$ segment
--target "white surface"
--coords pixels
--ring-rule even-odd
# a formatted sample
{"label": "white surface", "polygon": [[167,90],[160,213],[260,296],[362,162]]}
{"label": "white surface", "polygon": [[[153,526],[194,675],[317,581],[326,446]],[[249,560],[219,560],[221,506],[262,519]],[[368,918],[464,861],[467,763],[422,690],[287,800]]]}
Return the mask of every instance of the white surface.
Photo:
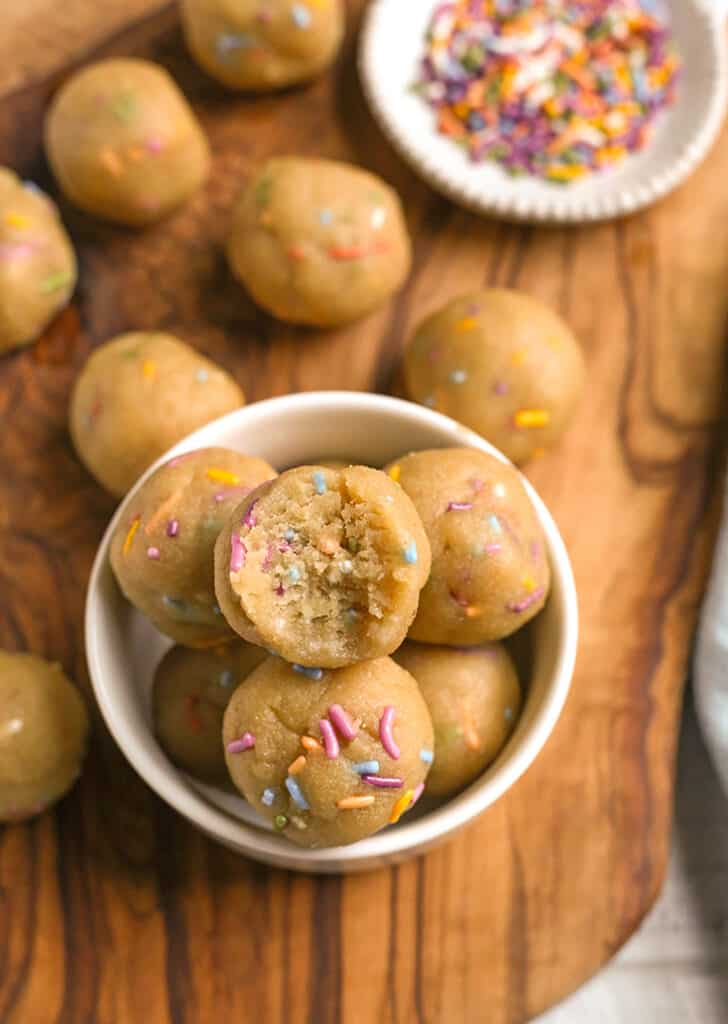
{"label": "white surface", "polygon": [[[160,796],[213,838],[253,858],[291,869],[325,872],[360,870],[395,862],[440,841],[488,807],[520,777],[542,748],[561,712],[572,678],[578,629],[576,597],[570,563],[555,523],[526,478],[523,479],[543,526],[552,572],[552,590],[544,611],[529,625],[532,663],[525,705],[511,739],[495,763],[467,791],[428,812],[424,804],[399,824],[350,847],[315,851],[303,850],[265,829],[244,802],[211,789],[195,787],[169,763],[154,738],[149,721],[148,692],[153,667],[166,643],[148,621],[125,602],[115,582],[108,560],[110,537],[139,483],[121,504],[100,545],[90,579],[86,609],[86,646],[91,680],[100,707],[111,733],[135,769]],[[506,459],[481,438],[449,418],[418,405],[383,396],[350,392],[320,392],[288,396],[252,404],[204,427],[169,451],[142,479],[174,454],[211,445],[229,447],[265,458],[277,468],[314,462],[322,456],[381,465],[409,450],[468,445]]]}
{"label": "white surface", "polygon": [[692,710],[688,707],[683,725],[676,798],[676,816],[670,869],[661,898],[641,929],[607,968],[563,1003],[537,1019],[537,1024],[725,1024],[728,1020],[728,803],[710,763]]}
{"label": "white surface", "polygon": [[475,163],[452,141],[436,132],[434,111],[409,89],[417,76],[426,27],[439,0],[374,0],[369,9],[360,45],[360,73],[365,93],[375,116],[404,158],[434,187],[468,208],[513,220],[540,222],[586,222],[626,215],[656,201],[683,181],[705,156],[715,140],[725,112],[728,74],[723,22],[724,0],[667,0],[674,34],[685,65],[675,105],[658,118],[653,139],[643,152],[631,156],[616,167],[565,187],[527,177],[513,178],[491,162]]}

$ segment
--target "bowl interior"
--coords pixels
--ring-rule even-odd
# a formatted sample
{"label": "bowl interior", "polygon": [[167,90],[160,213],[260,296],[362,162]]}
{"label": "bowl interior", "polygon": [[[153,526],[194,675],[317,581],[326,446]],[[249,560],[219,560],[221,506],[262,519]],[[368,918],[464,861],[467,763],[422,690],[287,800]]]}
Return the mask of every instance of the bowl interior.
{"label": "bowl interior", "polygon": [[[568,559],[555,526],[543,504],[529,487],[545,530],[553,575],[553,589],[545,610],[519,636],[517,653],[526,689],[524,709],[506,748],[490,768],[460,796],[439,804],[424,801],[399,824],[350,847],[316,851],[300,850],[273,833],[242,798],[224,790],[200,784],[174,768],[156,742],[151,728],[150,693],[154,669],[170,642],[125,601],[115,582],[108,558],[109,539],[124,506],[122,502],[102,541],[92,573],[87,600],[87,651],[92,682],[106,722],[130,762],[152,787],[175,808],[216,839],[248,855],[282,866],[317,871],[353,870],[397,860],[444,837],[494,801],[528,766],[553,727],[568,690],[573,664],[577,630],[574,586]],[[325,392],[286,397],[254,404],[210,424],[191,435],[159,460],[199,447],[220,445],[263,457],[279,469],[332,457],[379,466],[409,450],[470,444],[504,458],[479,437],[443,415],[400,400],[365,394]]]}

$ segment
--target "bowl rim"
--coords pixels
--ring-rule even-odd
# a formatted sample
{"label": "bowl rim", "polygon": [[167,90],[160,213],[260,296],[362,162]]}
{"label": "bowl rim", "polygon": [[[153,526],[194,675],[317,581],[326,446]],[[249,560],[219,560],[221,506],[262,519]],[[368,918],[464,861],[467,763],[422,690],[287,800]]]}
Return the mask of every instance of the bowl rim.
{"label": "bowl rim", "polygon": [[406,858],[446,838],[480,814],[514,784],[530,766],[546,742],[561,714],[572,680],[578,637],[578,607],[574,578],[566,548],[550,512],[527,478],[521,477],[544,530],[554,578],[559,580],[559,587],[552,587],[551,599],[559,602],[556,666],[541,707],[536,712],[524,740],[487,777],[475,781],[465,791],[419,819],[380,832],[349,846],[310,850],[297,847],[278,837],[248,824],[208,802],[174,767],[162,771],[136,739],[136,733],[117,718],[113,697],[105,681],[105,658],[99,625],[102,574],[107,571],[111,537],[127,505],[144,481],[169,459],[185,451],[213,445],[220,426],[239,420],[259,420],[315,409],[323,415],[340,415],[355,410],[398,417],[440,433],[443,447],[476,447],[509,464],[508,458],[481,437],[445,415],[402,399],[376,394],[335,390],[298,393],[253,402],[199,428],[163,454],[139,479],[120,502],[103,535],[93,563],[86,594],[85,619],[86,654],[91,682],[104,721],[127,760],[147,784],[179,813],[211,837],[234,850],[277,867],[325,873],[346,870],[362,870]]}

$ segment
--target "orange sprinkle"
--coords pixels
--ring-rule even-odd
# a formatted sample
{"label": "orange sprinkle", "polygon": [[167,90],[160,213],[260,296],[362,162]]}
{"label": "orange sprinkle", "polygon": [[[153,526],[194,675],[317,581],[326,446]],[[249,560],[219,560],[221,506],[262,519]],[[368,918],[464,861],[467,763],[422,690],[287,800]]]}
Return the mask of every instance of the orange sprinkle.
{"label": "orange sprinkle", "polygon": [[306,758],[304,755],[300,755],[288,766],[288,775],[297,775],[306,767]]}
{"label": "orange sprinkle", "polygon": [[477,325],[477,319],[473,317],[466,317],[458,322],[455,329],[459,332],[465,332],[473,330]]}
{"label": "orange sprinkle", "polygon": [[523,409],[516,412],[514,419],[515,425],[520,428],[529,428],[546,426],[549,422],[550,418],[550,414],[547,410],[539,409]]}
{"label": "orange sprinkle", "polygon": [[119,176],[123,171],[123,164],[117,153],[108,146],[101,149],[99,156],[99,161],[113,176]]}
{"label": "orange sprinkle", "polygon": [[124,556],[128,554],[132,544],[135,535],[139,527],[141,518],[138,514],[132,522],[125,538],[122,551]]}
{"label": "orange sprinkle", "polygon": [[471,750],[478,750],[481,745],[480,738],[471,721],[467,721],[463,727],[462,730],[466,746]]}
{"label": "orange sprinkle", "polygon": [[332,246],[328,251],[328,255],[333,259],[340,261],[349,261],[362,258],[367,254],[367,250],[362,246]]}
{"label": "orange sprinkle", "polygon": [[479,617],[482,613],[480,607],[475,605],[467,605],[464,610],[466,617],[471,618]]}
{"label": "orange sprinkle", "polygon": [[323,752],[323,747],[315,738],[305,735],[301,737],[301,745],[310,752]]}
{"label": "orange sprinkle", "polygon": [[401,472],[401,468],[399,464],[398,464],[391,467],[388,471],[388,475],[394,482],[398,482],[400,478]]}
{"label": "orange sprinkle", "polygon": [[240,478],[235,474],[226,470],[214,467],[211,467],[206,470],[206,475],[211,481],[234,486],[240,484]]}
{"label": "orange sprinkle", "polygon": [[146,379],[154,379],[156,372],[156,365],[153,360],[148,359],[144,359],[142,366],[142,370],[143,374]]}
{"label": "orange sprinkle", "polygon": [[363,808],[370,806],[374,803],[375,797],[371,795],[365,796],[353,796],[340,799],[337,803],[337,807],[343,810]]}
{"label": "orange sprinkle", "polygon": [[405,792],[397,801],[394,805],[389,820],[391,824],[395,824],[410,806],[414,797],[414,791],[410,789]]}
{"label": "orange sprinkle", "polygon": [[294,245],[288,248],[288,253],[289,257],[294,261],[299,262],[305,259],[305,251],[302,246],[298,245]]}
{"label": "orange sprinkle", "polygon": [[541,458],[546,454],[546,449],[542,447],[536,447],[532,452],[532,458],[536,459]]}
{"label": "orange sprinkle", "polygon": [[142,147],[138,145],[133,145],[127,150],[127,154],[130,160],[137,162],[144,157],[145,151]]}
{"label": "orange sprinkle", "polygon": [[522,350],[518,350],[512,353],[511,359],[511,363],[515,366],[519,366],[523,364],[525,360],[526,356],[526,352]]}
{"label": "orange sprinkle", "polygon": [[5,220],[8,225],[13,227],[22,228],[29,226],[29,219],[25,216],[13,211],[9,211],[5,216]]}

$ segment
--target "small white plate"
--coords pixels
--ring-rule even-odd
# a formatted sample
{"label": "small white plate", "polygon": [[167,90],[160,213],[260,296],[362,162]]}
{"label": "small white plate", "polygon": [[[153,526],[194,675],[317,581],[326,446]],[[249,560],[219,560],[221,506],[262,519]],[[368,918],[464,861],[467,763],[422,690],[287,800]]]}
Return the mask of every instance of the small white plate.
{"label": "small white plate", "polygon": [[416,78],[424,46],[425,33],[433,11],[441,0],[372,0],[362,32],[359,55],[360,77],[372,111],[402,156],[434,187],[455,201],[474,210],[512,220],[533,222],[572,223],[603,220],[630,214],[658,200],[682,183],[704,158],[720,131],[728,96],[728,62],[725,39],[726,0],[664,0],[684,66],[674,106],[657,117],[653,139],[642,152],[627,157],[622,164],[567,187],[528,177],[513,178],[492,162],[474,163],[449,139],[437,133],[433,109],[410,89]]}

